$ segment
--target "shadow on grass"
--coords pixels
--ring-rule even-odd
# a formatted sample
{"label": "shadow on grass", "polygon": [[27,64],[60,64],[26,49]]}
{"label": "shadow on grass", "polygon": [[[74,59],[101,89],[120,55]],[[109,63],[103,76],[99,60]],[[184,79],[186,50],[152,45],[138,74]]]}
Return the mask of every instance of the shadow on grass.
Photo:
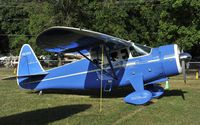
{"label": "shadow on grass", "polygon": [[[43,94],[70,94],[75,95],[90,96],[92,98],[99,98],[100,96],[100,89],[84,90],[74,90],[58,89],[50,89],[48,90],[43,90]],[[103,98],[117,98],[124,97],[130,93],[134,91],[133,90],[132,87],[123,87],[121,88],[115,88],[111,90],[113,91],[109,92],[103,92]],[[31,93],[40,93],[38,92],[28,92]]]}
{"label": "shadow on grass", "polygon": [[181,96],[184,101],[185,99],[185,95],[183,94],[187,93],[187,91],[183,91],[180,89],[181,90],[177,89],[175,90],[165,90],[165,91],[162,97],[175,96]]}
{"label": "shadow on grass", "polygon": [[[74,90],[58,89],[53,89],[49,90],[43,90],[43,94],[70,94],[75,95],[90,96],[92,98],[99,98],[100,94],[100,90],[99,89],[93,90]],[[103,98],[118,98],[125,97],[129,94],[134,91],[131,86],[126,86],[128,87],[116,88],[114,89],[110,92],[103,92]],[[163,95],[159,98],[171,96],[181,96],[185,101],[185,98],[184,93],[188,93],[186,91],[182,91],[180,88],[180,90],[176,89],[177,90],[165,90]],[[33,93],[39,93],[37,92],[30,92]]]}
{"label": "shadow on grass", "polygon": [[78,104],[76,105],[67,105],[54,107],[50,108],[34,110],[34,111],[23,112],[18,114],[14,114],[9,116],[1,117],[0,120],[0,125],[5,125],[20,124],[24,125],[29,124],[43,125],[46,124],[59,120],[63,119],[80,112],[84,111],[92,106],[88,104]]}

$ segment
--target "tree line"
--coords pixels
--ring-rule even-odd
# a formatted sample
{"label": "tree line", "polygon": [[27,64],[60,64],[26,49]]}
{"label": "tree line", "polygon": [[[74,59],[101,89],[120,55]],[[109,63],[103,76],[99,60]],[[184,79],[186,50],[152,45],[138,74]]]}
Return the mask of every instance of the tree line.
{"label": "tree line", "polygon": [[44,52],[36,46],[35,41],[38,34],[47,28],[58,25],[61,26],[69,26],[83,28],[92,30],[104,33],[150,46],[157,46],[174,43],[178,44],[182,49],[190,51],[194,53],[200,53],[195,47],[200,47],[200,2],[197,0],[84,0],[13,0],[0,0],[0,52],[10,52],[13,54],[18,54],[21,47],[24,43],[28,43],[39,53]]}

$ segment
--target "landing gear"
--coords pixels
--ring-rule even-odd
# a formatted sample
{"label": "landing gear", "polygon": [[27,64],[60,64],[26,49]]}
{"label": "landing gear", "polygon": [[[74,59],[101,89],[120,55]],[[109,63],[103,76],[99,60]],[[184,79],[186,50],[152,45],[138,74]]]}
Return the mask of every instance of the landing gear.
{"label": "landing gear", "polygon": [[148,102],[152,99],[152,93],[150,91],[146,90],[144,90],[144,87],[143,78],[142,74],[137,74],[139,75],[135,75],[129,79],[129,81],[134,89],[135,89],[135,92],[132,93],[128,95],[124,98],[124,100],[126,103],[138,105],[147,103]]}
{"label": "landing gear", "polygon": [[145,86],[146,89],[152,93],[152,97],[154,98],[158,98],[164,93],[164,89],[160,86],[155,84],[151,84],[153,85],[149,85]]}
{"label": "landing gear", "polygon": [[42,95],[43,94],[42,90],[40,90],[38,95]]}
{"label": "landing gear", "polygon": [[150,101],[152,97],[152,93],[146,90],[142,90],[144,91],[137,92],[137,91],[130,94],[124,98],[124,100],[126,103],[133,104],[137,105],[144,104]]}

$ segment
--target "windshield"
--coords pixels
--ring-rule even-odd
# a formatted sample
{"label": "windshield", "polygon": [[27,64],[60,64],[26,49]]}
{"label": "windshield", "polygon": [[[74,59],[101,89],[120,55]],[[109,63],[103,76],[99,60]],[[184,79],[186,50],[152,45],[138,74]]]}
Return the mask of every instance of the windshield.
{"label": "windshield", "polygon": [[130,48],[130,51],[133,57],[145,55],[149,54],[151,52],[151,48],[144,45],[139,44],[135,43],[134,42]]}

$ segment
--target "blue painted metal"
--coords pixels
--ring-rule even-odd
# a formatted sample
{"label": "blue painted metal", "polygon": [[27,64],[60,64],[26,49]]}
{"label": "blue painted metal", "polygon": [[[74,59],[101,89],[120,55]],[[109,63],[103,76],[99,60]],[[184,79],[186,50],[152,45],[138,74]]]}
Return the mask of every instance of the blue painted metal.
{"label": "blue painted metal", "polygon": [[151,92],[150,92],[146,90],[144,90],[143,75],[142,73],[138,74],[131,74],[133,75],[129,77],[128,80],[132,86],[135,90],[136,91],[130,94],[124,98],[124,101],[131,104],[143,104],[151,100],[152,96]]}
{"label": "blue painted metal", "polygon": [[18,69],[19,69],[17,75],[19,76],[24,75],[37,74],[43,72],[45,72],[38,60],[30,46],[28,44],[24,44],[22,48],[20,54],[19,66]]}
{"label": "blue painted metal", "polygon": [[157,98],[164,94],[164,90],[161,86],[154,84],[152,85],[145,86],[146,89],[152,93],[152,98]]}
{"label": "blue painted metal", "polygon": [[171,76],[179,74],[179,70],[178,72],[176,61],[174,57],[173,59],[175,53],[174,46],[175,45],[169,45],[165,46],[161,46],[159,47],[160,57],[162,65],[162,66],[164,70],[163,70],[166,77],[169,76]]}
{"label": "blue painted metal", "polygon": [[33,78],[38,78],[36,79],[41,78],[39,79],[44,78],[44,76],[48,74],[42,67],[40,63],[34,53],[32,49],[28,44],[24,44],[20,52],[19,58],[20,56],[20,58],[18,66],[17,75],[17,82],[20,87],[27,89],[34,89],[35,86],[31,87],[33,85],[26,85],[22,83],[26,83],[26,81],[32,81]]}
{"label": "blue painted metal", "polygon": [[151,101],[152,95],[152,93],[146,90],[143,91],[139,92],[137,92],[137,91],[130,94],[125,97],[124,100],[126,103],[138,105],[144,104],[148,102],[150,99]]}
{"label": "blue painted metal", "polygon": [[[53,89],[96,89],[100,88],[100,69],[96,67],[93,63],[85,59],[58,67],[56,68],[45,71],[43,70],[31,48],[29,45],[24,45],[20,53],[20,60],[17,75],[30,75],[29,77],[23,78],[18,78],[18,83],[21,88],[28,89],[36,90]],[[168,77],[174,75],[179,74],[177,66],[177,62],[175,56],[174,45],[168,45],[166,46],[162,46],[158,48],[153,48],[150,54],[138,57],[132,57],[127,60],[123,60],[118,67],[114,66],[114,70],[116,75],[118,79],[116,80],[109,75],[105,73],[103,75],[103,87],[105,87],[108,80],[112,80],[112,87],[119,87],[129,85],[131,84],[136,91],[127,96],[124,100],[129,103],[134,104],[142,104],[148,102],[152,97],[152,93],[154,97],[160,94],[150,92],[144,89],[144,84],[154,82]],[[39,75],[34,76],[33,74],[41,74],[43,73],[46,75]],[[109,67],[106,71],[111,72]],[[160,91],[160,89],[157,90]]]}
{"label": "blue painted metal", "polygon": [[[40,76],[32,76],[25,78],[18,78],[18,82],[21,87],[25,89],[41,90],[46,89],[95,89],[100,88],[100,70],[94,64],[89,61],[85,59],[59,67],[45,71],[41,67],[35,55],[29,45],[24,45],[20,54],[20,60],[18,70],[18,75],[25,75],[38,74],[42,73],[47,72],[48,74]],[[115,80],[107,74],[103,74],[103,87],[105,87],[108,80],[112,80],[112,86],[118,87],[123,86],[129,85],[131,81],[134,88],[138,94],[130,94],[126,99],[132,96],[135,97],[143,93],[147,99],[151,96],[144,90],[143,83],[150,83],[165,78],[169,75],[179,74],[177,70],[173,53],[174,53],[174,45],[166,45],[168,46],[163,46],[159,48],[153,48],[151,54],[139,57],[131,58],[126,61],[120,64],[120,67],[114,67],[116,75],[118,79]],[[141,76],[142,83],[133,82],[138,78],[135,76]],[[111,69],[105,69],[109,72],[111,72]],[[163,50],[168,50],[168,52],[163,52]],[[145,92],[138,93],[140,91],[144,91]],[[167,56],[169,58],[164,58]]]}

